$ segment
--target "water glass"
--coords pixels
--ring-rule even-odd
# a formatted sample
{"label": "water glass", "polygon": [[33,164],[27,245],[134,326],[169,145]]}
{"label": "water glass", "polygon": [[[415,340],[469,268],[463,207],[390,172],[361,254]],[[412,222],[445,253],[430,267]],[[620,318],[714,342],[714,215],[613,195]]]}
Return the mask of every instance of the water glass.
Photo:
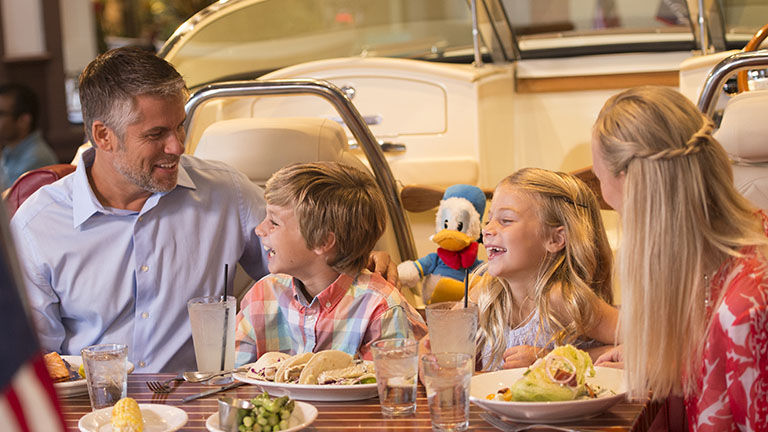
{"label": "water glass", "polygon": [[416,390],[418,378],[418,341],[404,338],[395,338],[375,341],[372,345],[372,350],[379,396],[382,413],[389,417],[409,415],[414,413],[416,408]]}
{"label": "water glass", "polygon": [[[197,370],[209,372],[228,370],[234,368],[235,348],[236,298],[232,296],[222,297],[211,296],[194,298],[188,301],[188,309],[197,366]],[[227,375],[221,378],[205,381],[206,384],[217,385],[232,381],[231,375]]]}
{"label": "water glass", "polygon": [[468,428],[470,383],[474,367],[474,357],[464,353],[440,353],[427,354],[421,357],[421,369],[426,390],[433,430],[438,431],[463,431]]}
{"label": "water glass", "polygon": [[127,345],[121,344],[101,344],[87,347],[81,350],[81,354],[83,362],[91,405],[93,410],[112,406],[127,395]]}
{"label": "water glass", "polygon": [[431,352],[460,352],[469,354],[474,358],[476,351],[475,343],[478,321],[478,307],[476,303],[469,302],[465,309],[462,300],[429,304],[426,308],[426,315]]}

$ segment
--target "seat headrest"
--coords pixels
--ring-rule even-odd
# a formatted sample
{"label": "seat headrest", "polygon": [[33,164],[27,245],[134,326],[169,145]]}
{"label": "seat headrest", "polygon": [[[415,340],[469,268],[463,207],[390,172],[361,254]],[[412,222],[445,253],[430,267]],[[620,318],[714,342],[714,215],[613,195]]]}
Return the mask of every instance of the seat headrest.
{"label": "seat headrest", "polygon": [[742,92],[732,98],[725,107],[720,127],[714,135],[734,161],[753,163],[768,162],[768,121],[766,121],[766,112],[768,112],[768,90]]}
{"label": "seat headrest", "polygon": [[196,147],[194,155],[199,158],[222,161],[232,166],[247,175],[251,181],[262,185],[278,169],[291,163],[304,163],[324,160],[337,161],[345,160],[348,147],[346,134],[341,126],[332,120],[306,117],[285,117],[281,118],[246,118],[226,120],[215,122],[205,129]]}

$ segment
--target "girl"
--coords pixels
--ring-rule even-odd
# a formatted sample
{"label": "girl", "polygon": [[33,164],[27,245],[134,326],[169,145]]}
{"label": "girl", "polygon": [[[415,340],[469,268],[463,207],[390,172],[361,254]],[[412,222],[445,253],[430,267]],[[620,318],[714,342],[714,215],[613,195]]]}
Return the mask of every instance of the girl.
{"label": "girl", "polygon": [[504,179],[496,188],[489,212],[489,219],[483,231],[483,239],[489,262],[476,271],[476,286],[470,293],[470,300],[479,305],[478,345],[482,370],[528,366],[556,344],[569,343],[588,347],[586,338],[603,343],[614,344],[617,332],[618,312],[612,305],[611,268],[612,257],[595,196],[583,182],[568,174],[530,168],[521,170]]}
{"label": "girl", "polygon": [[[643,87],[620,92],[605,103],[594,126],[592,147],[594,168],[606,201],[620,213],[624,235],[619,256],[619,277],[625,301],[621,314],[624,363],[630,396],[645,397],[651,389],[655,400],[672,395],[685,395],[690,430],[704,431],[768,430],[768,353],[768,286],[766,254],[768,219],[734,189],[729,157],[712,135],[713,124],[690,101],[674,90],[658,87]],[[623,360],[617,349],[598,360]]]}

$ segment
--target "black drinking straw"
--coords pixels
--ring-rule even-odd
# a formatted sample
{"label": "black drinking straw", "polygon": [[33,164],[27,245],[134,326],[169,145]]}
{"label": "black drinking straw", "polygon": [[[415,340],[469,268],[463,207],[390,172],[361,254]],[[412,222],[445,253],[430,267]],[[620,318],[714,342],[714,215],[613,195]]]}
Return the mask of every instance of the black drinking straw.
{"label": "black drinking straw", "polygon": [[469,268],[465,268],[465,272],[464,287],[465,291],[464,302],[464,308],[468,308],[468,284],[469,272]]}
{"label": "black drinking straw", "polygon": [[224,326],[224,331],[223,335],[222,346],[221,363],[220,370],[225,370],[225,364],[226,350],[228,331],[228,309],[226,308],[227,296],[228,274],[228,264],[225,263],[224,272],[224,290],[221,302],[225,303]]}

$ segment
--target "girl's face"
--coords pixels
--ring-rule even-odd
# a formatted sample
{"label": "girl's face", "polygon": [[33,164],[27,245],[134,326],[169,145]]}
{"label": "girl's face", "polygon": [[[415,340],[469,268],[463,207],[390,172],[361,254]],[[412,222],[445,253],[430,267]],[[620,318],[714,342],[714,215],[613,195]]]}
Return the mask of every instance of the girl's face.
{"label": "girl's face", "polygon": [[495,190],[488,216],[488,221],[483,231],[483,241],[487,252],[489,265],[487,270],[492,276],[522,281],[527,280],[533,280],[536,276],[547,252],[548,240],[536,211],[537,201],[529,195],[521,192],[514,186],[502,184]]}

